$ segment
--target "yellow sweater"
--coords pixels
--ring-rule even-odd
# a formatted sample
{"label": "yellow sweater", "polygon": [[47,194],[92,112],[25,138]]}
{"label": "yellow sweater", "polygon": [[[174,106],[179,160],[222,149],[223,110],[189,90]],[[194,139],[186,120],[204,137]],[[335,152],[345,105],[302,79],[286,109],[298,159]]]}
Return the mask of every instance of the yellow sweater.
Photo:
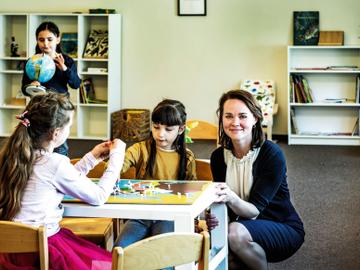
{"label": "yellow sweater", "polygon": [[[177,179],[180,156],[176,151],[165,151],[161,149],[157,148],[154,170],[153,171],[153,178],[146,172],[146,168],[149,160],[150,152],[150,140],[146,140],[135,144],[128,148],[126,152],[125,157],[124,164],[122,169],[122,173],[127,171],[131,167],[135,167],[136,171],[136,179],[145,179],[168,180],[175,180]],[[196,180],[196,166],[194,154],[187,148],[187,158],[186,175],[185,180]]]}

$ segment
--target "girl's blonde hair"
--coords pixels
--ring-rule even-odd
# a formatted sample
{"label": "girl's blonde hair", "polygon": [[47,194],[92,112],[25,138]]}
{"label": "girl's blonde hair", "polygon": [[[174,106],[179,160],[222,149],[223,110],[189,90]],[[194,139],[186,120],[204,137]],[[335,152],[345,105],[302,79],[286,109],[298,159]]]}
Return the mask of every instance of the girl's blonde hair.
{"label": "girl's blonde hair", "polygon": [[33,97],[25,109],[25,111],[21,116],[20,121],[12,135],[7,140],[0,152],[0,220],[12,220],[21,208],[21,198],[29,178],[32,172],[36,157],[33,150],[44,150],[43,146],[45,142],[51,141],[55,128],[61,128],[70,121],[70,111],[74,111],[74,106],[66,96],[53,93],[48,94],[38,95]]}

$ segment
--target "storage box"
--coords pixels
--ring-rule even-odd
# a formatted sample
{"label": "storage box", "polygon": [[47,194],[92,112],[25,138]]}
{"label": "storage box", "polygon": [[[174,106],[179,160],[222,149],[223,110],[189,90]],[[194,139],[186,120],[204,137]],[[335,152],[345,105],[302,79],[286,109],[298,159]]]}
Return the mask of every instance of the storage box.
{"label": "storage box", "polygon": [[320,35],[318,45],[321,46],[340,46],[344,45],[344,31],[320,31]]}
{"label": "storage box", "polygon": [[118,111],[111,114],[111,118],[112,138],[119,138],[126,142],[137,142],[145,140],[150,137],[150,111],[146,109],[125,109]]}

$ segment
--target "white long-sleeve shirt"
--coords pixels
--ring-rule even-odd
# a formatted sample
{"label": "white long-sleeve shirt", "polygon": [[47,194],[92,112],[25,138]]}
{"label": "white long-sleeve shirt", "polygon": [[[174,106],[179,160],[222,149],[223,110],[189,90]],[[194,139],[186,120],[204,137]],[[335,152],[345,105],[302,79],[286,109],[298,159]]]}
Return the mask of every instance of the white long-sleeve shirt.
{"label": "white long-sleeve shirt", "polygon": [[44,225],[47,229],[47,236],[53,235],[59,231],[59,223],[62,218],[64,210],[61,203],[65,194],[70,195],[83,201],[93,205],[100,205],[106,202],[112,191],[114,185],[122,167],[124,159],[124,153],[120,150],[115,149],[110,152],[110,156],[107,168],[97,184],[85,176],[98,162],[93,155],[89,152],[78,162],[74,165],[71,164],[69,158],[56,153],[43,153],[34,164],[33,172],[28,181],[21,202],[21,208],[18,214],[15,216],[14,221],[36,226]]}

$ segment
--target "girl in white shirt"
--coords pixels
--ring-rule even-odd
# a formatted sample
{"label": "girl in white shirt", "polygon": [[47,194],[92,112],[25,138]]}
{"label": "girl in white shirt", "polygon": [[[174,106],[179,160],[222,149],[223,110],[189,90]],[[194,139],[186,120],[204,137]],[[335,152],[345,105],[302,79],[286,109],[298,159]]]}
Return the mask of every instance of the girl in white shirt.
{"label": "girl in white shirt", "polygon": [[[93,269],[97,267],[101,269],[111,269],[111,253],[86,240],[79,238],[67,229],[59,227],[59,222],[62,218],[63,210],[61,203],[65,193],[90,204],[99,205],[105,203],[111,193],[122,166],[124,158],[125,144],[117,139],[111,142],[105,142],[96,146],[88,153],[73,167],[68,157],[53,152],[53,150],[64,142],[69,135],[74,111],[74,106],[67,97],[52,93],[44,95],[38,95],[32,98],[24,113],[17,117],[20,121],[15,130],[2,148],[0,154],[0,220],[9,220],[23,223],[34,226],[44,226],[47,230],[49,253],[49,269]],[[1,269],[24,269],[16,267],[23,266],[27,269],[38,269],[38,259],[37,254],[0,254],[0,261]],[[85,176],[97,163],[109,156],[108,166],[97,185]]]}

